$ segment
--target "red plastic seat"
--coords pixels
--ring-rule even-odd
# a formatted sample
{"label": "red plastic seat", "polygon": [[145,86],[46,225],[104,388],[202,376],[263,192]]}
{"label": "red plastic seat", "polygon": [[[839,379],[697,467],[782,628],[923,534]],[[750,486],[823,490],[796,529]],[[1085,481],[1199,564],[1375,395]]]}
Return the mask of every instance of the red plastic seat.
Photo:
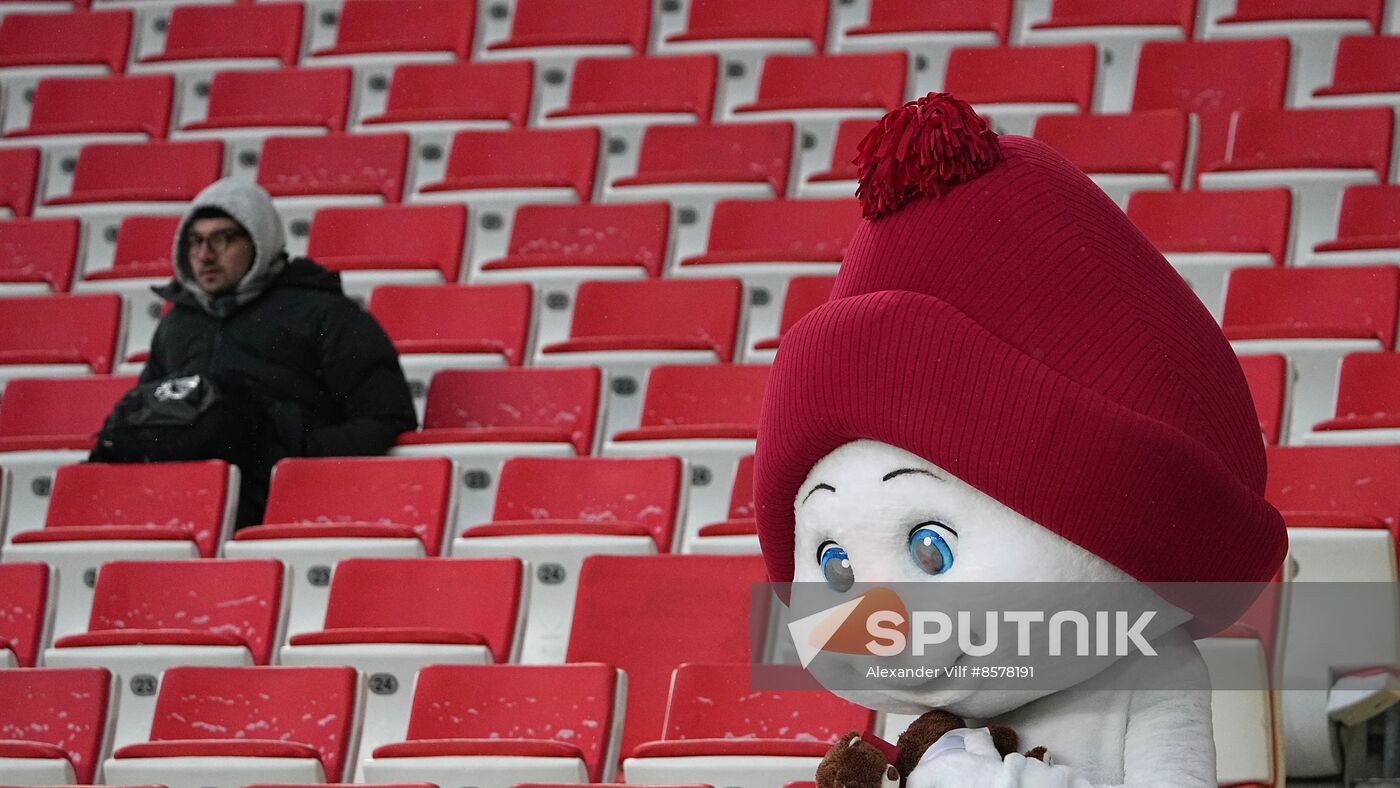
{"label": "red plastic seat", "polygon": [[664,365],[654,368],[649,376],[639,427],[617,433],[611,439],[616,442],[655,440],[722,438],[756,438],[757,421],[769,372],[768,365],[723,365]]}
{"label": "red plastic seat", "polygon": [[70,287],[78,252],[81,224],[75,219],[58,218],[54,219],[18,219],[0,222],[0,291],[4,290],[6,285],[42,285],[54,292],[66,292]]}
{"label": "red plastic seat", "polygon": [[[378,196],[388,203],[398,203],[402,196],[409,141],[405,133],[355,135],[335,134],[314,137],[294,136],[276,136],[268,138],[263,146],[258,168],[257,181],[274,197],[292,197],[362,195]],[[394,2],[398,0],[362,0],[366,2]]]}
{"label": "red plastic seat", "polygon": [[1354,353],[1345,357],[1341,365],[1335,417],[1315,426],[1316,430],[1349,430],[1400,427],[1400,384],[1400,354],[1392,352],[1378,353]]}
{"label": "red plastic seat", "polygon": [[728,183],[767,184],[776,198],[785,195],[791,156],[793,128],[789,122],[719,125],[699,124],[650,126],[644,134],[637,171],[634,175],[615,180],[612,187]]}
{"label": "red plastic seat", "polygon": [[637,55],[646,51],[650,25],[650,2],[644,0],[517,0],[512,18],[510,35],[507,39],[490,43],[487,48],[492,51],[548,47],[613,46],[627,46]]}
{"label": "red plastic seat", "polygon": [[853,199],[751,201],[723,200],[716,203],[705,253],[681,261],[682,267],[699,267],[711,265],[761,263],[839,263],[861,219],[859,203]]}
{"label": "red plastic seat", "polygon": [[85,451],[92,447],[95,435],[116,401],[136,383],[136,376],[86,376],[73,378],[37,379],[26,378],[10,381],[0,397],[0,451],[24,451],[40,449],[79,449]]}
{"label": "red plastic seat", "polygon": [[1089,111],[1094,89],[1096,51],[1092,44],[1076,45],[996,48],[978,47],[958,48],[950,54],[945,79],[945,90],[975,105],[992,105],[1006,103],[1047,103],[1072,104],[1080,113]]}
{"label": "red plastic seat", "polygon": [[904,103],[907,56],[903,51],[824,55],[772,55],[764,60],[756,101],[733,108],[736,113],[825,109],[890,111]]}
{"label": "red plastic seat", "polygon": [[483,264],[482,271],[501,272],[526,269],[583,267],[613,267],[640,268],[650,277],[660,277],[666,257],[669,228],[669,207],[663,203],[633,204],[562,204],[523,205],[517,212],[512,227],[510,246],[506,256]]}
{"label": "red plastic seat", "polygon": [[465,238],[466,210],[460,205],[391,205],[367,207],[329,207],[318,210],[312,220],[309,234],[307,255],[330,270],[340,271],[344,275],[353,272],[429,271],[439,273],[441,282],[452,283],[458,281]]}
{"label": "red plastic seat", "polygon": [[402,64],[394,70],[384,112],[360,121],[368,125],[392,123],[459,121],[504,121],[513,126],[523,126],[528,120],[531,97],[533,68],[529,62],[468,62],[444,64]]}
{"label": "red plastic seat", "polygon": [[732,361],[738,325],[742,287],[738,280],[729,279],[697,280],[589,281],[580,285],[575,302],[569,339],[544,346],[540,352],[546,355],[577,351],[654,350],[711,350],[721,363]]}
{"label": "red plastic seat", "polygon": [[9,13],[0,22],[0,68],[28,66],[103,66],[109,73],[119,74],[125,70],[132,26],[132,14],[129,10],[111,11],[83,11],[70,13],[48,14]]}
{"label": "red plastic seat", "polygon": [[329,56],[401,53],[449,53],[455,60],[464,61],[470,59],[475,19],[475,4],[449,0],[346,0],[340,9],[335,42],[332,46],[316,50],[312,54],[319,57]]}
{"label": "red plastic seat", "polygon": [[133,278],[166,278],[174,275],[173,260],[173,239],[178,229],[181,216],[131,216],[122,220],[118,233],[112,266],[107,269],[85,272],[84,280],[113,280]]}
{"label": "red plastic seat", "polygon": [[[520,665],[433,665],[419,671],[406,740],[377,748],[365,772],[375,783],[396,774],[408,777],[412,773],[395,762],[404,759],[427,759],[437,756],[511,756],[570,759],[581,763],[589,781],[613,774],[606,761],[617,718],[616,697],[620,691],[616,669],[604,664]],[[467,709],[490,709],[490,714],[462,713]],[[498,764],[497,770],[511,768]]]}
{"label": "red plastic seat", "polygon": [[587,202],[591,198],[597,161],[599,135],[596,129],[514,129],[503,131],[461,131],[454,136],[444,180],[419,187],[421,193],[485,189],[570,188],[579,202]]}
{"label": "red plastic seat", "polygon": [[1400,186],[1385,184],[1381,185],[1355,185],[1347,187],[1343,193],[1336,238],[1316,245],[1314,252],[1351,252],[1365,250],[1384,250],[1387,255],[1394,254],[1388,250],[1400,249],[1400,226],[1394,218],[1400,214]]}
{"label": "red plastic seat", "polygon": [[1373,170],[1382,183],[1388,176],[1390,166],[1393,120],[1392,111],[1383,108],[1329,109],[1270,109],[1246,108],[1238,111],[1231,125],[1227,153],[1215,161],[1200,159],[1204,172],[1282,169],[1352,169]]}
{"label": "red plastic seat", "polygon": [[204,118],[186,123],[180,128],[184,131],[219,130],[255,127],[318,127],[333,132],[344,130],[350,97],[352,73],[349,68],[290,68],[262,71],[233,70],[220,72],[214,76],[209,89],[207,111]]}
{"label": "red plastic seat", "polygon": [[1289,230],[1291,198],[1287,189],[1197,191],[1181,192],[1138,192],[1130,199],[1126,214],[1163,254],[1196,253],[1267,254],[1276,266],[1284,263]]}
{"label": "red plastic seat", "polygon": [[362,559],[348,559],[338,564],[332,582],[323,630],[291,635],[289,646],[348,644],[467,644],[486,646],[498,664],[511,660],[521,596],[522,567],[519,561],[508,559]]}
{"label": "red plastic seat", "polygon": [[[761,560],[757,555],[715,556],[687,555],[661,555],[653,556],[594,556],[584,559],[567,656],[567,662],[604,662],[625,670],[628,677],[627,706],[621,752],[628,753],[662,729],[672,671],[684,662],[747,662],[750,657],[750,615],[761,616],[765,611],[750,610],[750,584],[765,578]],[[644,638],[634,637],[639,627],[650,634]],[[706,587],[707,593],[695,594],[696,587]]]}
{"label": "red plastic seat", "polygon": [[686,30],[667,36],[667,43],[699,42],[754,39],[771,40],[791,39],[808,43],[812,51],[822,51],[825,46],[829,5],[823,0],[779,0],[757,4],[740,0],[710,0],[691,4]]}
{"label": "red plastic seat", "polygon": [[1268,448],[1267,460],[1270,471],[1266,489],[1266,497],[1281,513],[1290,527],[1374,528],[1385,527],[1400,540],[1400,445],[1380,446],[1277,446]]}
{"label": "red plastic seat", "polygon": [[804,276],[792,278],[789,282],[784,301],[778,336],[760,340],[752,346],[757,350],[775,350],[779,345],[781,338],[795,323],[809,312],[827,301],[836,278],[829,276]]}
{"label": "red plastic seat", "polygon": [[41,154],[37,148],[9,148],[0,150],[0,211],[6,209],[15,217],[28,217],[31,213],[35,198]]}
{"label": "red plastic seat", "polygon": [[1370,94],[1400,92],[1400,36],[1368,36],[1344,36],[1338,44],[1331,83],[1314,91],[1314,97],[1355,96],[1364,99]]}
{"label": "red plastic seat", "polygon": [[631,458],[605,458],[589,457],[555,458],[517,457],[509,460],[503,465],[492,521],[466,530],[467,538],[494,536],[544,536],[576,533],[604,535],[651,536],[660,553],[670,550],[681,503],[681,462],[674,457]]}
{"label": "red plastic seat", "polygon": [[700,122],[708,122],[712,117],[716,78],[717,60],[713,55],[616,58],[608,57],[582,58],[575,62],[567,105],[548,112],[546,117],[553,119],[593,116],[680,113],[692,115]]}
{"label": "red plastic seat", "polygon": [[299,56],[303,25],[303,7],[301,3],[270,2],[251,4],[195,4],[176,6],[169,15],[163,50],[143,57],[139,61],[144,64],[208,60],[275,59],[285,66],[295,66]]}
{"label": "red plastic seat", "polygon": [[741,458],[736,468],[735,479],[731,489],[727,517],[724,521],[707,524],[699,529],[698,537],[752,536],[756,538],[757,532],[754,503],[753,482],[754,455],[750,454]]}
{"label": "red plastic seat", "polygon": [[1033,136],[1054,148],[1089,175],[1164,175],[1169,188],[1180,189],[1188,138],[1188,118],[1181,112],[1174,109],[1116,115],[1048,115],[1037,119]]}
{"label": "red plastic seat", "polygon": [[549,442],[570,443],[578,456],[590,455],[598,412],[601,376],[596,367],[546,369],[540,368],[461,370],[444,370],[433,376],[428,392],[422,431],[400,435],[398,446],[459,442]]}
{"label": "red plastic seat", "polygon": [[0,298],[0,365],[84,364],[95,374],[106,374],[111,371],[121,312],[120,297],[104,294],[82,295],[56,294],[58,295]]}
{"label": "red plastic seat", "polygon": [[1286,387],[1286,362],[1283,356],[1276,354],[1266,354],[1257,356],[1246,356],[1239,359],[1255,408],[1266,444],[1275,445],[1280,443]]}
{"label": "red plastic seat", "polygon": [[497,285],[446,285],[435,287],[383,286],[375,289],[368,307],[402,354],[484,353],[499,354],[511,367],[520,365],[528,334],[531,296],[530,286],[523,284]]}
{"label": "red plastic seat", "polygon": [[1195,26],[1196,0],[1137,0],[1131,3],[1123,3],[1112,0],[1053,0],[1050,17],[1031,26],[1036,30],[1066,28],[1120,26],[1130,27],[1153,26],[1177,27],[1189,39]]}
{"label": "red plastic seat", "polygon": [[61,669],[37,668],[0,670],[0,741],[0,759],[12,758],[50,761],[45,771],[58,774],[54,782],[62,782],[64,770],[71,769],[71,777],[81,784],[92,784],[106,733],[112,677],[107,670],[100,668]]}
{"label": "red plastic seat", "polygon": [[24,128],[7,130],[5,138],[57,135],[87,135],[113,133],[140,133],[152,139],[164,139],[169,128],[174,84],[169,75],[79,78],[49,78],[40,80],[35,89],[28,123]]}
{"label": "red plastic seat", "polygon": [[[830,168],[821,172],[812,174],[808,179],[809,184],[814,184],[833,181],[855,181],[859,175],[854,162],[858,152],[858,145],[874,126],[874,122],[864,118],[844,120],[838,125],[833,146],[833,153]],[[845,185],[841,184],[837,187],[846,192]]]}
{"label": "red plastic seat", "polygon": [[186,202],[220,177],[223,165],[223,147],[222,142],[212,140],[183,142],[164,141],[126,144],[88,144],[83,147],[78,157],[70,193],[46,199],[45,206],[73,205],[112,202]]}
{"label": "red plastic seat", "polygon": [[1132,103],[1133,110],[1175,109],[1197,114],[1199,123],[1196,162],[1215,163],[1225,157],[1231,112],[1245,108],[1282,108],[1289,66],[1289,44],[1286,38],[1230,41],[1150,41],[1142,45]]}
{"label": "red plastic seat", "polygon": [[[0,608],[6,612],[0,618],[0,665],[7,663],[4,657],[12,655],[15,662],[9,664],[27,668],[34,668],[44,635],[50,595],[49,570],[46,564],[36,562],[8,563],[0,564]],[[0,723],[0,739],[14,738],[5,734],[3,723]]]}
{"label": "red plastic seat", "polygon": [[286,759],[313,759],[319,763],[326,782],[339,782],[354,735],[357,672],[349,667],[206,667],[186,666],[167,669],[158,696],[149,741],[119,748],[107,763],[107,774],[149,779],[143,769],[143,760],[202,756],[195,775],[217,781],[220,761],[241,756]]}
{"label": "red plastic seat", "polygon": [[1323,339],[1376,339],[1384,350],[1395,347],[1397,303],[1400,298],[1400,269],[1395,266],[1348,266],[1323,268],[1245,268],[1233,272],[1227,294],[1222,326],[1227,337],[1233,340],[1318,338]]}
{"label": "red plastic seat", "polygon": [[1215,21],[1222,25],[1247,22],[1354,19],[1366,21],[1373,32],[1379,30],[1384,9],[1384,0],[1237,0],[1234,12]]}
{"label": "red plastic seat", "polygon": [[1005,43],[1010,24],[1012,3],[1008,0],[953,0],[933,5],[921,0],[871,0],[868,23],[845,30],[847,36],[860,36],[905,33],[934,33],[976,31],[992,31],[1000,42]]}

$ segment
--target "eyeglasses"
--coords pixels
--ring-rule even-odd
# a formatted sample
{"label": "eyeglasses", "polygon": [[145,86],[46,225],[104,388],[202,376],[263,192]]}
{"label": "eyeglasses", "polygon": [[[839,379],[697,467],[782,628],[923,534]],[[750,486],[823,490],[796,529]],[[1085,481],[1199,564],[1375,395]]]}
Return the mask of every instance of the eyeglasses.
{"label": "eyeglasses", "polygon": [[191,252],[195,252],[202,245],[206,245],[214,254],[222,254],[235,241],[248,237],[244,231],[237,229],[225,229],[215,231],[205,236],[194,234],[187,234],[184,239],[185,248]]}

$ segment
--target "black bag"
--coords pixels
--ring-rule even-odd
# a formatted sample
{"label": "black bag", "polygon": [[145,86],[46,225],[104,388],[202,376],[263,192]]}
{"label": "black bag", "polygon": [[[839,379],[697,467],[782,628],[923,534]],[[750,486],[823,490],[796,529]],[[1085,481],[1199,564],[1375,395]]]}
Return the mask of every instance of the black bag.
{"label": "black bag", "polygon": [[117,402],[98,435],[89,459],[95,462],[157,462],[220,459],[242,466],[256,459],[262,420],[254,400],[226,381],[217,382],[205,375],[185,375],[138,385],[129,391]]}

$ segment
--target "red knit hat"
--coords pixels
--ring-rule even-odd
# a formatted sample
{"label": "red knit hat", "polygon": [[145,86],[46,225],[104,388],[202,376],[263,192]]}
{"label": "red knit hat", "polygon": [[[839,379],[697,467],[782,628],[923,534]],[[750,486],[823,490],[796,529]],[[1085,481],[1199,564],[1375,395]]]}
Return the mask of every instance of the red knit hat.
{"label": "red knit hat", "polygon": [[[785,583],[793,578],[794,498],[814,463],[842,444],[866,438],[897,446],[933,462],[1011,508],[1144,582],[1268,581],[1281,564],[1287,546],[1283,520],[1263,498],[1266,455],[1241,367],[1219,328],[1183,280],[1106,195],[1075,167],[1045,145],[1025,137],[996,137],[966,104],[945,94],[932,94],[887,115],[860,146],[861,197],[867,218],[852,239],[829,301],[785,333],[770,376],[759,426],[755,471],[755,515],[770,580]],[[1250,603],[1251,593],[1212,609],[1195,630],[1209,630]],[[1195,599],[1170,600],[1202,616]]]}

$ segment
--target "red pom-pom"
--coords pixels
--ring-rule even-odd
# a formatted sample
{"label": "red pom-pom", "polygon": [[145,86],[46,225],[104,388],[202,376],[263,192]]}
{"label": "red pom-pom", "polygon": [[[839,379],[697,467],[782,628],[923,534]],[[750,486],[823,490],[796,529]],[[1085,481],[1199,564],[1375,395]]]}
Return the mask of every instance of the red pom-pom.
{"label": "red pom-pom", "polygon": [[856,193],[866,218],[875,219],[891,212],[917,196],[940,196],[953,186],[968,181],[996,165],[1001,159],[998,137],[988,124],[969,104],[946,93],[931,93],[886,114],[860,142],[855,163],[858,168],[859,185]]}

